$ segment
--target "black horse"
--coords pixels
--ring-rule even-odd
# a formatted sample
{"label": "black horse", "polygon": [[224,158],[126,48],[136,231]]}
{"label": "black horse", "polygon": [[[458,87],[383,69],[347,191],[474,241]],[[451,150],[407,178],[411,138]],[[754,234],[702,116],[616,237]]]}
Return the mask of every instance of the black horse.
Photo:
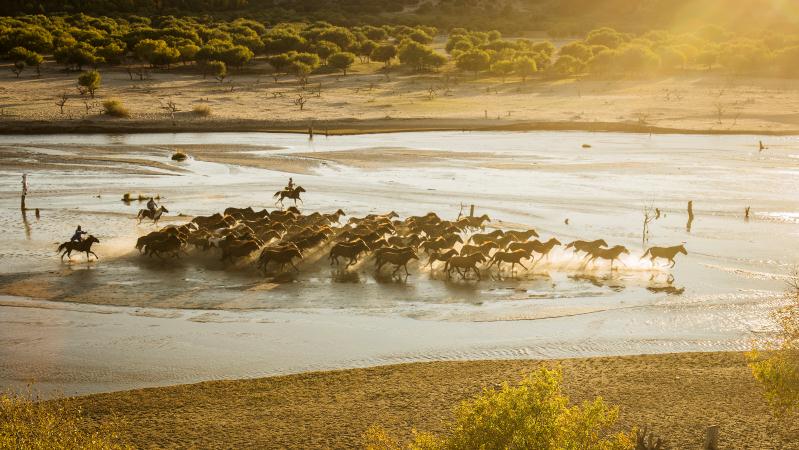
{"label": "black horse", "polygon": [[90,234],[88,237],[81,241],[68,241],[59,245],[57,252],[61,254],[61,260],[63,261],[64,256],[71,258],[71,253],[74,251],[80,253],[86,253],[87,261],[89,260],[89,254],[94,255],[96,259],[100,258],[91,250],[92,244],[101,242],[97,238]]}
{"label": "black horse", "polygon": [[287,198],[292,199],[296,205],[298,200],[301,204],[302,202],[300,195],[302,192],[306,192],[305,189],[300,186],[297,186],[291,189],[287,188],[282,190],[275,193],[273,197],[279,199],[276,201],[276,205],[283,205],[283,200]]}

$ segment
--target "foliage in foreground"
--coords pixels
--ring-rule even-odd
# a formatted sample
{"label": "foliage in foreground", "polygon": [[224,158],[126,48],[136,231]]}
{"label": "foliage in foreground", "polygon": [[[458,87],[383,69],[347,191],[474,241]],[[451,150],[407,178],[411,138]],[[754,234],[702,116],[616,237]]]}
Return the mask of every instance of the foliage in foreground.
{"label": "foliage in foreground", "polygon": [[778,417],[787,418],[799,414],[799,272],[795,272],[790,283],[791,288],[789,293],[792,303],[774,313],[779,329],[776,342],[764,353],[754,351],[749,354],[749,364],[755,378],[764,387],[764,395]]}
{"label": "foliage in foreground", "polygon": [[409,443],[403,444],[379,426],[373,426],[364,434],[365,446],[369,450],[428,449],[552,449],[609,450],[634,449],[633,437],[625,433],[614,433],[612,430],[618,418],[618,408],[605,403],[601,397],[572,406],[561,390],[562,372],[558,369],[542,368],[524,378],[516,387],[505,384],[499,389],[485,389],[479,396],[463,402],[456,408],[454,421],[446,425],[446,431],[440,435],[414,432],[414,439]]}
{"label": "foliage in foreground", "polygon": [[133,448],[122,443],[116,431],[116,423],[106,421],[97,431],[91,432],[86,431],[80,409],[70,404],[68,400],[53,402],[37,402],[21,396],[0,394],[0,449],[19,449],[44,450],[73,449],[112,450]]}

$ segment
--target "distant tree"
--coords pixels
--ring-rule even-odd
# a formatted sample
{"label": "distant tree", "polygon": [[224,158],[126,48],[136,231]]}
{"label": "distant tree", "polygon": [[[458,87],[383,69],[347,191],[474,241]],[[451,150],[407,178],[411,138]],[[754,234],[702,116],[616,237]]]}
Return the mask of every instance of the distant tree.
{"label": "distant tree", "polygon": [[431,52],[424,56],[423,61],[423,66],[431,68],[438,68],[442,67],[446,64],[448,60],[446,56],[436,52]]}
{"label": "distant tree", "polygon": [[368,39],[378,42],[386,40],[388,37],[388,33],[382,28],[372,26],[364,27],[364,32]]}
{"label": "distant tree", "polygon": [[99,72],[95,70],[91,70],[83,73],[78,77],[78,84],[82,91],[88,92],[93,99],[96,91],[100,88],[101,82],[101,76]]}
{"label": "distant tree", "polygon": [[18,79],[25,68],[25,63],[27,59],[31,57],[31,55],[36,53],[22,47],[18,46],[11,49],[8,53],[8,58],[12,63],[11,70],[16,76]]}
{"label": "distant tree", "polygon": [[102,58],[95,55],[96,49],[92,46],[83,42],[77,42],[67,46],[57,48],[54,52],[54,56],[57,62],[65,65],[69,67],[74,67],[81,71],[84,65],[92,65],[102,61]]}
{"label": "distant tree", "polygon": [[340,47],[334,43],[327,41],[319,41],[313,46],[313,50],[320,58],[325,64],[330,56],[331,55],[343,51]]}
{"label": "distant tree", "polygon": [[205,63],[206,70],[216,79],[221,83],[223,82],[227,75],[227,67],[225,63],[221,61],[213,60]]}
{"label": "distant tree", "polygon": [[360,58],[362,62],[367,62],[369,61],[373,51],[378,47],[378,44],[374,41],[367,39],[359,44],[357,53]]}
{"label": "distant tree", "polygon": [[609,49],[606,49],[595,54],[588,63],[589,71],[594,74],[601,74],[621,71],[618,65],[618,51]]}
{"label": "distant tree", "polygon": [[25,64],[30,67],[35,67],[37,75],[41,75],[40,68],[44,60],[43,56],[35,52],[31,51],[25,60]]}
{"label": "distant tree", "polygon": [[530,50],[536,53],[541,53],[551,58],[554,54],[556,49],[554,45],[548,41],[540,42],[532,45]]}
{"label": "distant tree", "polygon": [[222,51],[221,55],[219,55],[221,61],[222,61],[228,66],[237,67],[235,68],[240,69],[254,57],[254,53],[248,47],[241,45],[234,45]]}
{"label": "distant tree", "polygon": [[502,36],[500,32],[497,30],[492,30],[487,33],[487,37],[489,41],[496,41],[500,40]]}
{"label": "distant tree", "polygon": [[106,63],[114,65],[122,63],[125,55],[125,50],[119,43],[115,42],[111,42],[96,49],[96,55],[103,58]]}
{"label": "distant tree", "polygon": [[456,61],[456,67],[461,70],[473,72],[476,77],[479,72],[488,69],[490,61],[490,55],[485,51],[477,49],[472,49],[461,54]]}
{"label": "distant tree", "polygon": [[665,70],[684,69],[687,59],[684,53],[675,47],[665,46],[667,47],[662,47],[657,50],[657,54],[660,58],[661,64],[661,68]]}
{"label": "distant tree", "polygon": [[595,29],[588,33],[585,39],[585,43],[589,45],[603,45],[611,49],[614,49],[618,47],[625,41],[625,37],[617,31],[608,27],[602,27],[604,28]]}
{"label": "distant tree", "polygon": [[537,65],[534,59],[529,57],[524,56],[517,58],[514,62],[514,68],[516,73],[521,77],[523,82],[526,82],[526,79],[537,71]]}
{"label": "distant tree", "polygon": [[434,50],[430,47],[409,39],[403,41],[398,49],[398,55],[400,62],[414,68],[415,70],[420,71],[424,69],[426,60],[434,53]]}
{"label": "distant tree", "polygon": [[293,60],[291,56],[286,53],[281,53],[283,54],[274,55],[267,58],[267,62],[273,67],[273,78],[275,79],[275,83],[277,83],[277,79],[280,74],[287,73],[290,66]]}
{"label": "distant tree", "polygon": [[582,62],[587,62],[593,55],[590,47],[581,42],[573,42],[562,46],[558,54],[561,56],[571,56]]}
{"label": "distant tree", "polygon": [[283,29],[278,29],[276,30],[271,30],[263,37],[264,51],[268,54],[278,54],[293,51],[301,51],[305,49],[307,45],[306,39],[291,31]]}
{"label": "distant tree", "polygon": [[701,52],[696,56],[696,63],[705,66],[708,70],[712,70],[713,65],[718,61],[718,52],[711,50],[706,50]]}
{"label": "distant tree", "polygon": [[425,31],[417,30],[408,35],[408,38],[416,42],[423,44],[429,44],[433,42],[433,38],[424,32]]}
{"label": "distant tree", "polygon": [[307,84],[308,78],[311,73],[312,73],[313,69],[310,65],[303,62],[299,60],[294,60],[290,65],[290,70],[295,76],[300,84],[303,85]]}
{"label": "distant tree", "polygon": [[584,64],[576,58],[570,55],[565,55],[559,57],[549,70],[557,76],[570,76],[578,73],[583,70]]}
{"label": "distant tree", "polygon": [[348,52],[338,52],[330,56],[328,60],[329,65],[342,71],[344,76],[346,76],[347,70],[355,61],[355,54]]}
{"label": "distant tree", "polygon": [[179,54],[179,58],[182,63],[186,64],[191,61],[194,61],[200,49],[200,47],[194,44],[185,44],[177,47]]}
{"label": "distant tree", "polygon": [[650,49],[642,45],[627,45],[618,50],[618,63],[624,72],[631,73],[648,73],[658,70],[660,66],[660,58]]}
{"label": "distant tree", "polygon": [[389,67],[392,59],[397,55],[398,51],[396,46],[392,44],[384,44],[376,47],[371,54],[371,59],[379,62],[383,62],[385,68]]}
{"label": "distant tree", "polygon": [[318,40],[331,42],[339,46],[340,49],[345,50],[349,50],[356,41],[354,34],[346,28],[342,27],[330,27],[321,32],[318,37]]}
{"label": "distant tree", "polygon": [[513,61],[509,60],[502,60],[495,63],[492,68],[493,72],[500,76],[502,79],[503,84],[507,76],[513,73],[515,66]]}

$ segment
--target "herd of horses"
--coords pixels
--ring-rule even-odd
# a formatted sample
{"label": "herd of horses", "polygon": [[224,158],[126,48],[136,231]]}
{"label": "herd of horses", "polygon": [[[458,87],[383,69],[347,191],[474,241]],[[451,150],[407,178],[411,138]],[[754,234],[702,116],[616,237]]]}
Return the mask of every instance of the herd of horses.
{"label": "herd of horses", "polygon": [[[367,258],[373,259],[376,272],[389,268],[392,276],[408,276],[408,263],[426,257],[422,266],[441,271],[449,278],[456,274],[462,279],[468,279],[472,273],[479,281],[486,271],[496,268],[498,276],[502,276],[503,266],[510,266],[511,276],[517,267],[527,269],[548,257],[554,248],[563,244],[554,237],[541,242],[535,230],[485,230],[490,219],[487,215],[462,217],[456,220],[446,220],[433,213],[400,219],[397,213],[371,214],[361,217],[349,217],[345,223],[340,223],[347,214],[340,209],[332,213],[303,213],[295,207],[271,211],[232,207],[210,216],[199,216],[182,225],[170,225],[140,237],[135,246],[142,255],[159,258],[177,258],[193,249],[200,252],[216,252],[223,262],[251,261],[263,274],[281,273],[287,270],[299,271],[298,263],[326,251],[329,264],[345,270]],[[590,241],[576,240],[563,246],[581,258],[581,269],[607,260],[612,271],[622,255],[630,253],[623,245],[610,246],[602,239]],[[671,247],[651,247],[642,257],[649,257],[654,265],[658,259],[666,259],[673,268],[677,253],[688,254],[683,245]]]}

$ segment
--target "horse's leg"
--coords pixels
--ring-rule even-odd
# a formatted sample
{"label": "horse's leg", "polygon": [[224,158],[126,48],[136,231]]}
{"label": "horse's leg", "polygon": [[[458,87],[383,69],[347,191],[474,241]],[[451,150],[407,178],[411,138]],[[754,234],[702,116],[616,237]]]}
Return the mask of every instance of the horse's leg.
{"label": "horse's leg", "polygon": [[675,261],[672,256],[669,260],[671,263],[670,268],[672,268],[676,265],[676,261]]}
{"label": "horse's leg", "polygon": [[294,261],[289,260],[289,263],[296,272],[299,272],[299,270],[297,266],[292,262]]}
{"label": "horse's leg", "polygon": [[[93,252],[94,251],[89,250],[88,253],[90,253],[95,256],[96,260],[100,260],[99,259],[98,255]],[[88,259],[88,255],[87,253],[87,257]]]}

